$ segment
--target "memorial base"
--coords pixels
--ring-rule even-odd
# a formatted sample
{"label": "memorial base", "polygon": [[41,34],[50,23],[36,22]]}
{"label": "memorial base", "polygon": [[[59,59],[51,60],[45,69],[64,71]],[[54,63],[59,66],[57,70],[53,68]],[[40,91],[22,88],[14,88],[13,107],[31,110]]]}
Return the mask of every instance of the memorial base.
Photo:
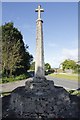
{"label": "memorial base", "polygon": [[10,111],[7,117],[24,118],[35,118],[33,119],[44,118],[46,120],[48,119],[46,118],[77,118],[78,114],[78,110],[77,103],[71,100],[71,96],[70,95],[64,88],[55,86],[54,85],[53,81],[45,80],[47,79],[40,80],[40,77],[39,79],[31,80],[26,81],[25,86],[21,87],[18,88],[13,91],[11,95],[10,102],[9,111]]}

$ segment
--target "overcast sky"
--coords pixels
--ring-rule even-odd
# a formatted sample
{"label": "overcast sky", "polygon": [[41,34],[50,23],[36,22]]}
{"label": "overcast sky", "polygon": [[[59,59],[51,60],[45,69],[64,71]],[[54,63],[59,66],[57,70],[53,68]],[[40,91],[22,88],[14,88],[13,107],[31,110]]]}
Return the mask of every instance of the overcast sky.
{"label": "overcast sky", "polygon": [[67,2],[41,2],[35,2],[31,3],[27,2],[10,2],[12,3],[6,2],[7,3],[2,3],[2,20],[3,24],[6,22],[13,22],[15,27],[17,27],[21,32],[22,33],[24,42],[29,46],[28,52],[29,51],[34,57],[35,60],[35,56],[36,38],[36,24],[37,14],[35,11],[35,10],[39,4],[44,8],[44,13],[41,14],[41,17],[43,21],[43,28],[44,44],[44,48],[45,62],[46,62],[50,63],[52,67],[59,67],[60,63],[64,61],[66,59],[70,59],[77,60],[78,48],[78,3],[76,2],[69,3]]}

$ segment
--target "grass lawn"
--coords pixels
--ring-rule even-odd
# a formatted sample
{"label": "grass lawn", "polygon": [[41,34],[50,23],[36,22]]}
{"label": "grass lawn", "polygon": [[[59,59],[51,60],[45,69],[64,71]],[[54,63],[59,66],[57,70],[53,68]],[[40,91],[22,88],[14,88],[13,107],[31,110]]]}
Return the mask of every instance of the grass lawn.
{"label": "grass lawn", "polygon": [[52,76],[56,78],[62,78],[70,80],[76,80],[80,81],[80,76],[72,74],[50,74],[50,76]]}
{"label": "grass lawn", "polygon": [[10,91],[8,92],[4,92],[0,93],[0,96],[2,93],[2,96],[6,96],[11,94],[13,92]]}
{"label": "grass lawn", "polygon": [[72,95],[75,95],[80,96],[80,91],[76,90],[71,90],[67,91]]}

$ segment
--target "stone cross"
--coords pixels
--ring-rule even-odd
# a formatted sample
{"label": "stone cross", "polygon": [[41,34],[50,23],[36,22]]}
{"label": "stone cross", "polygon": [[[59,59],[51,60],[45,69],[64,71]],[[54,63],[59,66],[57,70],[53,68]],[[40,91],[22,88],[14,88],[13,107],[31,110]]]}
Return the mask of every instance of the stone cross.
{"label": "stone cross", "polygon": [[40,5],[37,7],[39,8],[34,11],[38,12],[38,18],[36,22],[36,52],[35,65],[35,77],[42,78],[44,78],[45,74],[44,73],[44,53],[43,40],[43,30],[42,25],[43,21],[41,19],[41,14],[40,16],[41,12],[45,11],[43,9],[42,10]]}
{"label": "stone cross", "polygon": [[41,9],[41,5],[40,5],[37,7],[39,8],[34,11],[37,12],[38,12],[38,19],[42,18],[41,17],[41,12],[44,12],[44,9]]}

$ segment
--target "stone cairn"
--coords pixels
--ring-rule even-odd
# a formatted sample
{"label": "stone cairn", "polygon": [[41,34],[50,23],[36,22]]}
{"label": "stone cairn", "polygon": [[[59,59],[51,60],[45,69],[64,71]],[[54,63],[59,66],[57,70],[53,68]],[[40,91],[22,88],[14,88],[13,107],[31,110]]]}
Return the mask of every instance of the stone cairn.
{"label": "stone cairn", "polygon": [[71,98],[70,94],[62,87],[54,86],[54,82],[46,79],[44,73],[44,57],[43,40],[43,34],[42,25],[43,21],[41,19],[41,12],[45,11],[42,8],[41,10],[41,6],[38,6],[38,9],[36,9],[36,12],[38,12],[38,18],[36,22],[37,27],[36,40],[36,55],[35,72],[35,76],[33,79],[26,81],[25,86],[21,87],[19,87],[12,92],[11,94],[9,110],[10,111],[8,117],[13,116],[11,117],[18,118],[28,118],[32,119],[34,118],[35,120],[38,119],[43,119],[47,120],[49,118],[77,118],[78,114],[78,111],[76,102],[72,101]]}

